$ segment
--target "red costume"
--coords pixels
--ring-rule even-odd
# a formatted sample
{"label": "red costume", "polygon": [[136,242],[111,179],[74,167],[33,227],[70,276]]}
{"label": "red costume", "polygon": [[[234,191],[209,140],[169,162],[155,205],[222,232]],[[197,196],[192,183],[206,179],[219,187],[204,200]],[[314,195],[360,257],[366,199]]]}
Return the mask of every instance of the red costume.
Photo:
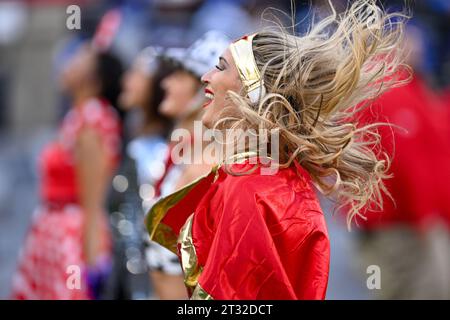
{"label": "red costume", "polygon": [[[83,253],[82,241],[84,217],[84,213],[79,203],[80,192],[76,173],[74,147],[80,131],[83,127],[90,127],[96,131],[108,153],[110,165],[113,169],[119,157],[120,145],[120,123],[115,111],[103,101],[96,99],[91,99],[81,106],[75,107],[66,115],[59,133],[58,140],[48,145],[43,152],[40,159],[41,183],[41,195],[42,205],[36,212],[20,258],[18,269],[14,278],[12,298],[17,299],[88,299],[90,296],[85,276],[81,279],[79,288],[67,286],[67,281],[73,270],[70,266],[79,267],[84,275],[85,259]],[[108,256],[110,247],[107,223],[105,215],[104,228],[99,230],[102,236],[104,257]]]}
{"label": "red costume", "polygon": [[[185,282],[191,299],[324,299],[327,286],[329,266],[329,242],[325,220],[309,176],[305,170],[296,163],[289,168],[281,169],[274,175],[261,175],[261,167],[243,175],[228,174],[223,167],[213,169],[211,173],[159,201],[150,211],[147,218],[147,224],[150,235],[156,241],[179,255],[185,275]],[[255,166],[248,160],[243,163],[231,165],[232,173],[248,172]]]}

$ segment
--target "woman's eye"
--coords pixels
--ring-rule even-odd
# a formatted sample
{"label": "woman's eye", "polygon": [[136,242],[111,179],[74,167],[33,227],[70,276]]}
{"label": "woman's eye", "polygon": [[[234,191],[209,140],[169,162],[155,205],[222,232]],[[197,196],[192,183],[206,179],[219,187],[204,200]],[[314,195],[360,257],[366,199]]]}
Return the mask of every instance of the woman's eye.
{"label": "woman's eye", "polygon": [[217,65],[215,66],[216,68],[217,69],[221,71],[223,71],[223,67],[222,69],[221,67]]}

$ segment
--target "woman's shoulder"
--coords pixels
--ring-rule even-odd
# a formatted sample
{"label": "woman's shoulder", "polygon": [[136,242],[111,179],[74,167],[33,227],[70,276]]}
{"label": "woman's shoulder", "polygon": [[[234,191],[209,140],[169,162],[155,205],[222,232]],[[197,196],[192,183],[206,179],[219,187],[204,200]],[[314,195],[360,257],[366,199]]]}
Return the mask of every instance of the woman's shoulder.
{"label": "woman's shoulder", "polygon": [[91,98],[82,103],[82,105],[73,107],[66,115],[63,121],[63,130],[69,127],[70,131],[77,132],[82,128],[87,126],[104,131],[109,132],[113,131],[118,133],[120,126],[120,120],[116,111],[107,101],[97,98]]}
{"label": "woman's shoulder", "polygon": [[263,215],[265,220],[288,221],[308,225],[313,229],[317,228],[322,229],[325,223],[322,210],[310,178],[306,171],[297,164],[293,164],[286,168],[282,168],[275,170],[270,175],[268,171],[263,171],[261,166],[256,166],[246,163],[232,165],[225,173],[223,168],[222,170],[220,185],[223,200],[233,207],[237,206],[250,215],[257,211]]}
{"label": "woman's shoulder", "polygon": [[118,128],[120,121],[117,111],[105,100],[97,98],[93,98],[84,103],[84,104],[80,109],[80,115],[85,122],[105,129],[109,129],[113,130]]}
{"label": "woman's shoulder", "polygon": [[231,165],[225,165],[220,168],[222,175],[227,178],[224,179],[225,185],[232,190],[238,190],[246,192],[259,193],[266,193],[269,191],[301,193],[314,193],[313,185],[309,175],[299,164],[293,162],[290,166],[283,168],[271,163],[262,163],[248,160],[241,163],[235,163]]}
{"label": "woman's shoulder", "polygon": [[116,162],[121,151],[121,126],[120,119],[116,111],[107,101],[97,98],[92,98],[85,101],[82,105],[74,107],[65,117],[60,132],[60,139],[67,145],[72,147],[82,140],[95,140],[99,138],[100,143],[106,147],[109,153]]}

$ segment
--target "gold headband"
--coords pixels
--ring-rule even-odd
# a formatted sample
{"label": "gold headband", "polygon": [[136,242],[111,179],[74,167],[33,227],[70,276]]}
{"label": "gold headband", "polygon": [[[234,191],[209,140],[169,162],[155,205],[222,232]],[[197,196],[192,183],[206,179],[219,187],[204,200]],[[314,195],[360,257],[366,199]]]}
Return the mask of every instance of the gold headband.
{"label": "gold headband", "polygon": [[230,45],[230,50],[233,58],[236,65],[242,82],[251,101],[251,102],[256,103],[260,97],[265,96],[265,88],[255,61],[252,45],[252,41],[256,34],[251,34],[253,35],[245,36]]}

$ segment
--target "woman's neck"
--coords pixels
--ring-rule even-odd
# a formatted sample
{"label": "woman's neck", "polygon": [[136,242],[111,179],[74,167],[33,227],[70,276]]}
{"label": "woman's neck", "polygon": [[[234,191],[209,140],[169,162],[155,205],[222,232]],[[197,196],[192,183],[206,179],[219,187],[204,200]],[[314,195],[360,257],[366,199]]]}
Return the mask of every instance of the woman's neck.
{"label": "woman's neck", "polygon": [[165,128],[164,127],[162,123],[153,120],[144,124],[141,129],[141,134],[144,135],[162,135],[163,132]]}
{"label": "woman's neck", "polygon": [[192,132],[194,128],[194,121],[199,120],[199,111],[196,111],[181,119],[180,118],[177,122],[176,128],[182,128]]}
{"label": "woman's neck", "polygon": [[87,89],[82,89],[77,92],[73,95],[73,105],[78,108],[79,107],[80,107],[87,101],[93,98],[97,97],[97,91],[89,88],[85,88]]}

